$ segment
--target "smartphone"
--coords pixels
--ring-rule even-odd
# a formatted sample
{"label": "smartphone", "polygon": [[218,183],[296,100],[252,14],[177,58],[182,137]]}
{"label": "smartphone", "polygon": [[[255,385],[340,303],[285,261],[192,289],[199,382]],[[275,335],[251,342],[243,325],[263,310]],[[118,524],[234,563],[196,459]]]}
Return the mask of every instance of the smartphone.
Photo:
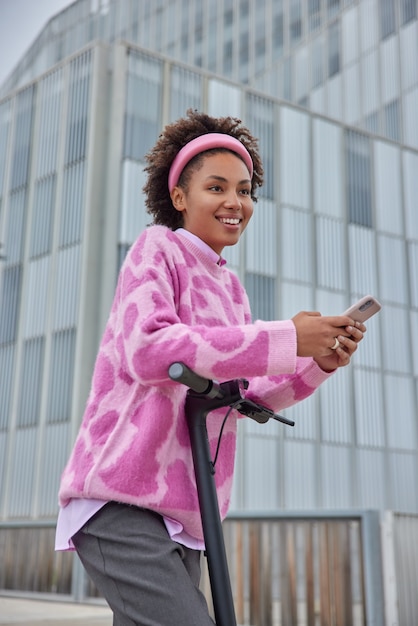
{"label": "smartphone", "polygon": [[368,295],[362,298],[357,302],[347,309],[343,314],[351,317],[354,321],[363,322],[365,321],[375,314],[381,309],[381,305],[375,297]]}

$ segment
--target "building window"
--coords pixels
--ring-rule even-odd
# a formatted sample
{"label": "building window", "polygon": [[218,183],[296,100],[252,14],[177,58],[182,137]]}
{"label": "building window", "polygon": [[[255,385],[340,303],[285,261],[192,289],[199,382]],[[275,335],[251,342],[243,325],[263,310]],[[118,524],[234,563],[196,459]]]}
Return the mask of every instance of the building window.
{"label": "building window", "polygon": [[21,392],[19,397],[18,420],[18,427],[24,427],[33,426],[39,423],[41,391],[43,372],[45,337],[38,337],[24,342],[23,351],[23,363],[20,388]]}
{"label": "building window", "polygon": [[264,171],[264,183],[259,192],[264,197],[274,198],[274,153],[274,112],[272,102],[249,94],[247,103],[248,119],[248,124],[255,136],[259,138],[260,155],[262,159]]}
{"label": "building window", "polygon": [[351,130],[347,130],[346,135],[346,167],[347,189],[348,217],[350,223],[358,224],[372,228],[371,172],[370,142],[369,138],[357,132]]}
{"label": "building window", "polygon": [[290,30],[290,41],[291,45],[296,45],[300,40],[302,36],[302,9],[300,0],[290,0],[290,22],[289,26]]}
{"label": "building window", "polygon": [[70,69],[69,106],[65,163],[69,164],[80,161],[86,157],[88,121],[89,92],[90,78],[90,68],[91,54],[88,52],[73,60],[71,64]]}
{"label": "building window", "polygon": [[52,351],[51,360],[50,379],[48,387],[49,393],[47,411],[47,422],[52,423],[61,422],[69,420],[71,415],[71,403],[73,386],[74,364],[76,333],[75,329],[66,329],[66,330],[55,332],[52,338]]}
{"label": "building window", "polygon": [[330,18],[334,17],[339,11],[340,9],[340,0],[327,0],[327,4],[328,16]]}
{"label": "building window", "polygon": [[200,75],[177,66],[173,66],[171,72],[170,97],[170,118],[174,121],[184,116],[186,110],[189,108],[200,110],[201,106],[202,81]]}
{"label": "building window", "polygon": [[17,96],[16,107],[16,113],[15,134],[12,159],[11,180],[10,189],[14,190],[26,185],[28,181],[29,162],[32,134],[33,104],[34,87],[29,87],[23,91]]}
{"label": "building window", "polygon": [[416,0],[401,0],[401,24],[405,24],[417,18],[417,13]]}
{"label": "building window", "polygon": [[328,76],[331,77],[338,73],[340,70],[340,26],[339,21],[335,21],[329,28],[328,35]]}
{"label": "building window", "polygon": [[379,4],[380,10],[380,21],[381,39],[384,39],[394,33],[396,29],[395,5],[394,0],[380,0]]}
{"label": "building window", "polygon": [[283,21],[283,0],[277,0],[273,3],[272,36],[273,59],[277,59],[281,57],[283,53],[284,28]]}
{"label": "building window", "polygon": [[250,302],[253,320],[259,319],[268,321],[276,319],[275,292],[275,284],[276,280],[274,278],[265,276],[258,274],[247,272],[245,276],[245,286]]}
{"label": "building window", "polygon": [[386,136],[394,141],[400,141],[400,132],[399,109],[399,100],[395,100],[387,104],[384,108],[385,126],[385,132]]}
{"label": "building window", "polygon": [[308,19],[309,31],[313,31],[317,30],[320,26],[321,22],[321,13],[320,0],[308,0]]}
{"label": "building window", "polygon": [[10,267],[5,268],[3,272],[3,279],[1,284],[0,301],[1,312],[0,323],[0,344],[16,341],[17,327],[19,316],[19,308],[21,292],[21,284],[22,270],[21,265],[15,265]]}
{"label": "building window", "polygon": [[312,88],[314,89],[320,86],[323,82],[324,77],[323,58],[323,42],[322,35],[313,40],[312,45],[312,49],[311,60],[312,66],[311,70]]}
{"label": "building window", "polygon": [[[159,134],[161,115],[162,66],[161,62],[132,50],[129,51],[125,121],[124,151],[123,156],[141,161],[154,144]],[[148,95],[145,99],[144,94]]]}

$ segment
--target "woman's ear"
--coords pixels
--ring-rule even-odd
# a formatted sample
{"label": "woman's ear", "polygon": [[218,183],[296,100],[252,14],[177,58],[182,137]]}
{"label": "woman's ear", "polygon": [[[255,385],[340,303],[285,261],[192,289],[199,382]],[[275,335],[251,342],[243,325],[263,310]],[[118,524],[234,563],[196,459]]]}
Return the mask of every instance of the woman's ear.
{"label": "woman's ear", "polygon": [[172,202],[174,208],[178,211],[184,211],[185,207],[185,197],[184,192],[179,186],[175,186],[171,192],[170,195]]}

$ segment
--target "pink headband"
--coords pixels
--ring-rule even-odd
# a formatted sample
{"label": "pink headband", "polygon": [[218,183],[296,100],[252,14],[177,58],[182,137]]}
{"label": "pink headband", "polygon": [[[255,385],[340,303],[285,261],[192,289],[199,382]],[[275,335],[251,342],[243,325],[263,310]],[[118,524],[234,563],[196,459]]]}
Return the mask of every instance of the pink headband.
{"label": "pink headband", "polygon": [[177,184],[181,174],[187,164],[193,157],[202,152],[215,148],[225,148],[234,152],[242,158],[248,169],[250,174],[250,178],[252,178],[253,172],[253,165],[251,157],[244,145],[240,141],[229,135],[222,133],[207,133],[192,140],[183,147],[178,153],[173,161],[169,172],[168,185],[170,193]]}

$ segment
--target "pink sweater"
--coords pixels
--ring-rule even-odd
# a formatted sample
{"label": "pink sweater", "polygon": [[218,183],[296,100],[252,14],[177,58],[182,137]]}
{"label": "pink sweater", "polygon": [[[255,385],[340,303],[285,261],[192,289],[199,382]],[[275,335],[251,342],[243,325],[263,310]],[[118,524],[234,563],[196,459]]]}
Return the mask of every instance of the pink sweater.
{"label": "pink sweater", "polygon": [[[91,389],[81,427],[68,463],[63,473],[59,495],[61,507],[74,498],[87,498],[128,503],[150,509],[180,522],[188,534],[198,539],[203,539],[193,466],[184,411],[186,387],[170,380],[167,371],[172,362],[181,361],[201,375],[218,381],[244,377],[251,382],[246,396],[278,411],[308,397],[329,375],[322,371],[312,359],[296,357],[296,333],[292,321],[251,321],[247,296],[236,275],[226,268],[215,263],[193,242],[162,226],[151,226],[139,237],[129,252],[120,273],[115,297],[96,361]],[[234,464],[237,414],[233,410],[224,429],[215,477],[221,516],[225,517],[229,505]],[[210,446],[214,452],[225,408],[209,414],[207,423]]]}

